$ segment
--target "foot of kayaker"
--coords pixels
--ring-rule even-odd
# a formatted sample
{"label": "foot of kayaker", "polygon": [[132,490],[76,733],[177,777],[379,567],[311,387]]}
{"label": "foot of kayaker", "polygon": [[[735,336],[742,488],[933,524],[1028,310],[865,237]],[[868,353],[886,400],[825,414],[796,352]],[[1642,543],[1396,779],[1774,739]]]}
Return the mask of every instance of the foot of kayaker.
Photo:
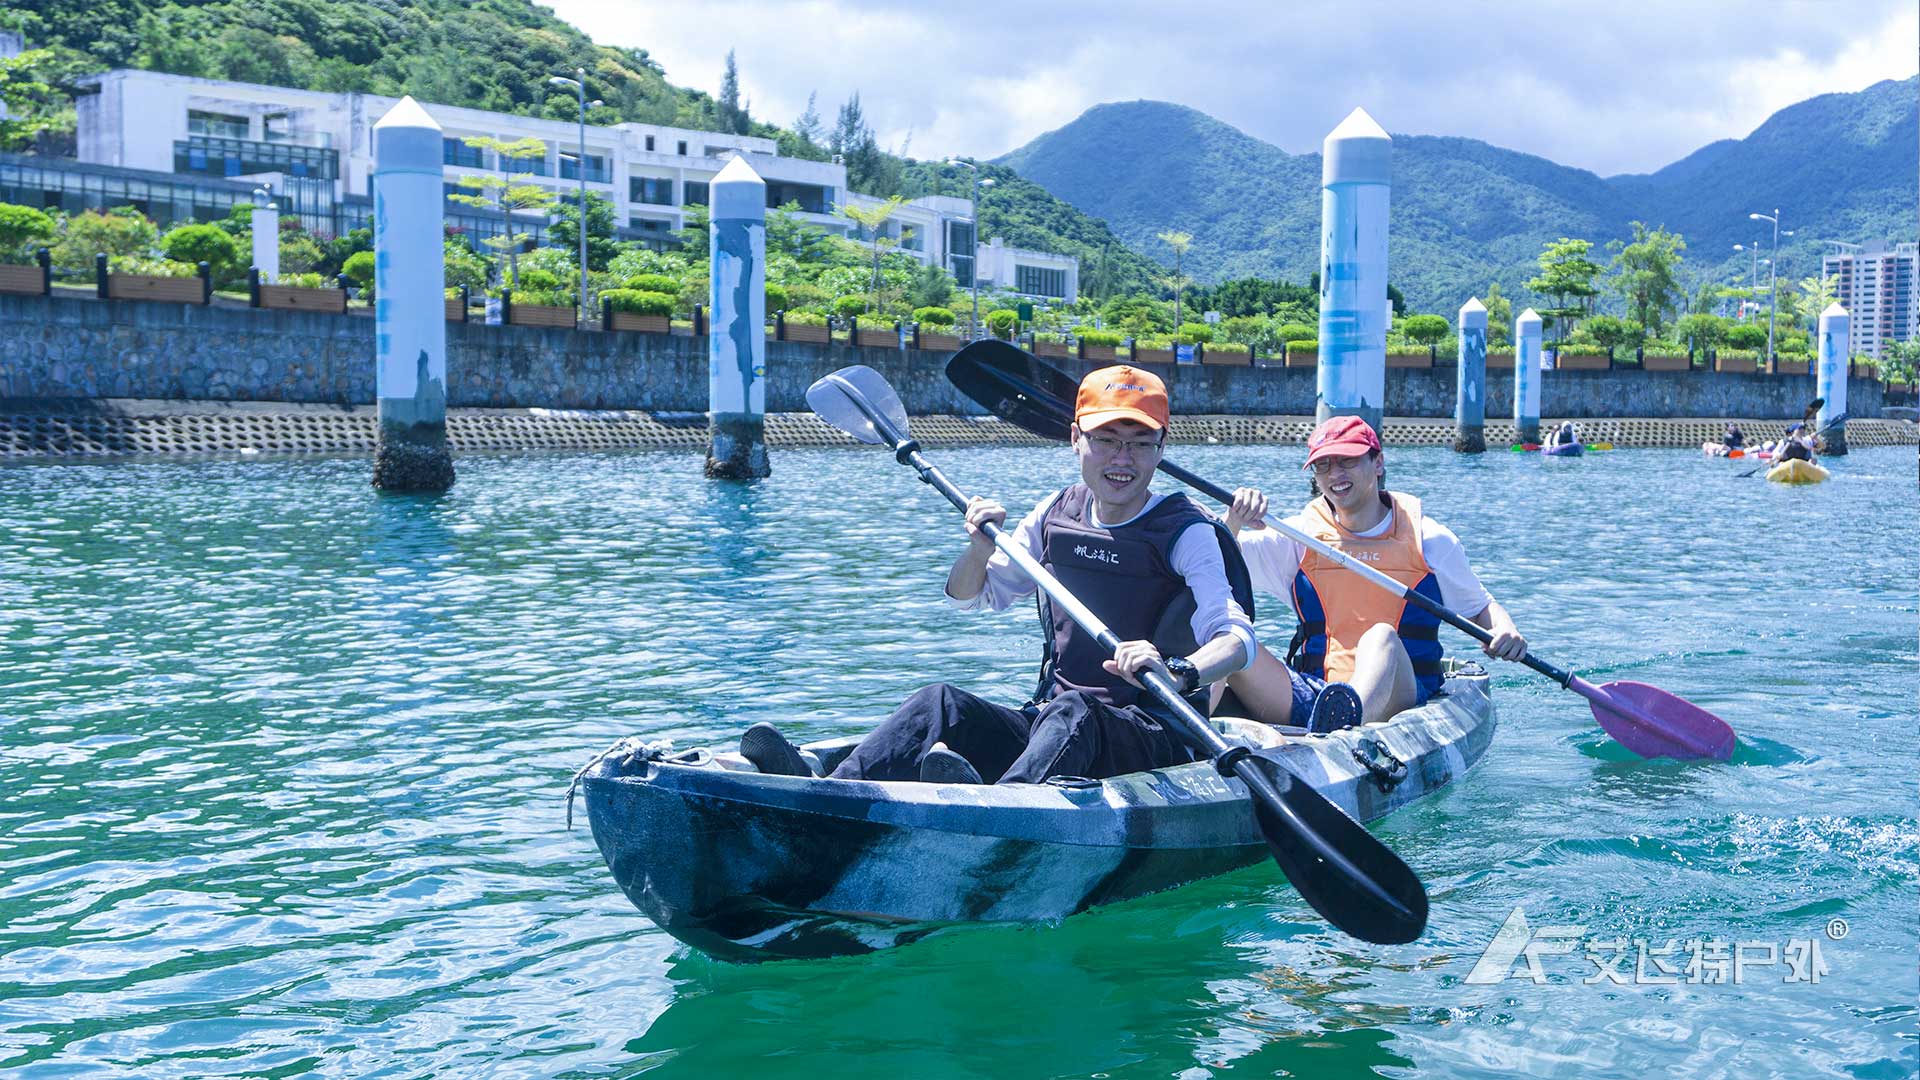
{"label": "foot of kayaker", "polygon": [[1363,719],[1363,705],[1360,697],[1353,687],[1345,683],[1333,682],[1322,687],[1314,700],[1306,727],[1312,733],[1326,733],[1360,725]]}
{"label": "foot of kayaker", "polygon": [[927,783],[982,785],[984,781],[980,774],[966,758],[952,750],[943,743],[937,743],[920,761],[920,781]]}
{"label": "foot of kayaker", "polygon": [[739,753],[764,774],[808,777],[814,775],[798,748],[783,736],[773,724],[763,721],[750,726],[740,740]]}
{"label": "foot of kayaker", "polygon": [[[1301,624],[1283,663],[1261,647],[1250,667],[1229,677],[1229,685],[1262,721],[1306,725],[1301,706],[1310,702],[1317,723],[1322,687],[1345,683],[1361,702],[1362,723],[1380,722],[1423,703],[1440,688],[1443,672],[1438,617],[1262,524],[1268,501],[1258,489],[1238,489],[1226,521],[1246,559],[1255,588],[1288,600]],[[1289,521],[1294,528],[1455,611],[1477,613],[1467,618],[1492,634],[1485,653],[1515,662],[1526,654],[1526,643],[1508,615],[1479,582],[1456,535],[1423,512],[1419,499],[1385,488],[1385,463],[1377,433],[1361,419],[1351,416],[1328,419],[1309,436],[1307,463],[1314,498]]]}

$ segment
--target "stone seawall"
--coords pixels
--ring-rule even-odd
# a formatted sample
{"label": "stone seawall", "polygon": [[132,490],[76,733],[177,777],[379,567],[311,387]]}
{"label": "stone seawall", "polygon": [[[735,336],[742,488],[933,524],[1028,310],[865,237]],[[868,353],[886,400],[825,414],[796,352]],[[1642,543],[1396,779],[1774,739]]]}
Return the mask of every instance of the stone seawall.
{"label": "stone seawall", "polygon": [[[218,302],[212,306],[0,295],[0,398],[43,400],[108,398],[350,405],[374,401],[373,318],[252,309]],[[490,409],[635,410],[664,414],[704,412],[707,406],[706,340],[689,336],[554,330],[449,323],[449,406]],[[1547,372],[1544,382],[1541,416],[1560,418],[1798,417],[1815,394],[1813,376],[1735,375],[1701,371],[1668,373],[1627,370]],[[945,353],[769,341],[767,407],[772,413],[805,412],[804,391],[818,376],[851,363],[867,364],[891,379],[911,414],[972,416],[980,411],[944,379]],[[1264,367],[1184,366],[1165,371],[1177,413],[1256,416],[1309,415],[1316,404],[1314,370]],[[1446,418],[1454,407],[1455,369],[1388,369],[1385,411],[1388,416]],[[1849,384],[1849,409],[1855,417],[1879,417],[1883,398],[1881,383],[1855,379]],[[1487,417],[1511,416],[1512,373],[1490,371]],[[1063,359],[1059,365],[1076,371],[1091,365]]]}

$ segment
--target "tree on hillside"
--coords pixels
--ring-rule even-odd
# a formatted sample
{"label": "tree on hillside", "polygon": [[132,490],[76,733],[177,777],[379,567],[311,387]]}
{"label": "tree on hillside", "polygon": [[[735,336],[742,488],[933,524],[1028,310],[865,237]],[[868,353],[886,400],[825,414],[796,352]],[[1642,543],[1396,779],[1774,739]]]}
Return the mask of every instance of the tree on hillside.
{"label": "tree on hillside", "polygon": [[879,148],[875,133],[865,120],[859,92],[857,90],[840,109],[828,143],[829,150],[841,157],[847,170],[849,187],[858,192],[879,197],[898,195],[902,176],[902,162]]}
{"label": "tree on hillside", "polygon": [[1182,325],[1181,310],[1182,295],[1186,286],[1191,284],[1191,280],[1182,274],[1183,255],[1191,248],[1192,234],[1175,230],[1166,230],[1157,234],[1157,238],[1167,245],[1173,251],[1176,261],[1174,273],[1168,281],[1174,292],[1174,323],[1176,327]]}
{"label": "tree on hillside", "polygon": [[[495,211],[505,215],[505,229],[502,234],[485,238],[483,242],[507,262],[507,281],[516,288],[519,283],[518,255],[532,237],[531,233],[515,231],[518,213],[536,211],[545,214],[559,201],[550,190],[540,185],[521,183],[495,175],[459,177],[458,184],[469,194],[450,194],[448,198],[458,203]],[[468,146],[494,152],[500,157],[503,170],[512,162],[526,162],[547,152],[545,143],[533,137],[509,141],[483,135],[463,139]]]}
{"label": "tree on hillside", "polygon": [[1783,291],[1782,315],[1786,314],[1789,303],[1797,308],[1798,321],[1804,323],[1811,332],[1817,334],[1819,317],[1837,298],[1838,275],[1823,276],[1815,275],[1801,279],[1796,288]]}
{"label": "tree on hillside", "polygon": [[1683,238],[1662,228],[1649,229],[1643,221],[1633,221],[1631,242],[1611,241],[1607,248],[1615,253],[1610,265],[1613,276],[1608,281],[1609,288],[1625,302],[1632,319],[1657,338],[1683,296],[1678,273],[1685,245]]}
{"label": "tree on hillside", "polygon": [[856,223],[866,235],[871,244],[872,254],[872,280],[868,310],[873,311],[881,308],[881,265],[884,255],[910,234],[904,231],[900,237],[888,237],[881,235],[885,224],[905,201],[895,194],[876,206],[862,206],[844,203],[835,206],[836,213]]}
{"label": "tree on hillside", "polygon": [[822,145],[825,134],[816,104],[817,93],[810,91],[805,111],[791,124],[791,130],[782,130],[776,138],[779,154],[786,157],[823,161],[829,158],[828,150]]}
{"label": "tree on hillside", "polygon": [[55,54],[49,49],[32,49],[11,58],[0,58],[0,152],[27,148],[40,133],[60,126],[53,105],[53,88],[42,76],[42,68],[50,64]]}
{"label": "tree on hillside", "polygon": [[1593,245],[1587,240],[1564,238],[1546,244],[1537,261],[1541,272],[1524,284],[1527,289],[1553,299],[1554,305],[1540,313],[1551,318],[1559,327],[1558,340],[1565,340],[1578,319],[1592,314],[1594,298],[1599,294],[1593,282],[1602,268],[1587,256]]}
{"label": "tree on hillside", "polygon": [[[588,192],[587,204],[588,265],[591,270],[604,271],[619,251],[615,240],[616,216],[613,203],[598,193]],[[554,208],[556,219],[549,229],[549,238],[555,248],[570,253],[579,251],[578,219],[579,211],[577,200],[565,200]]]}
{"label": "tree on hillside", "polygon": [[749,134],[751,127],[748,103],[741,97],[735,52],[732,48],[726,55],[724,72],[716,107],[720,130],[737,134]]}
{"label": "tree on hillside", "polygon": [[1511,300],[1503,296],[1498,281],[1489,284],[1485,294],[1481,299],[1488,312],[1488,333],[1487,342],[1489,346],[1512,344],[1513,321]]}

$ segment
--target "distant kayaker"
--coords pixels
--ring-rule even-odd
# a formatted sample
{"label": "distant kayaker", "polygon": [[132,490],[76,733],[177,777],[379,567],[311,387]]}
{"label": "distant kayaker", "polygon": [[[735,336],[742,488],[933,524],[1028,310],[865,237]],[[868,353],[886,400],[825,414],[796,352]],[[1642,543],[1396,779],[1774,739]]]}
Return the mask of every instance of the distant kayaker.
{"label": "distant kayaker", "polygon": [[1730,420],[1720,442],[1729,450],[1744,449],[1746,444],[1744,434],[1739,426]]}
{"label": "distant kayaker", "polygon": [[[1020,709],[996,704],[949,684],[930,685],[913,694],[830,774],[835,779],[1034,783],[1059,775],[1101,778],[1189,762],[1193,754],[1156,713],[1163,708],[1135,679],[1144,670],[1159,671],[1204,705],[1201,689],[1247,667],[1255,649],[1252,590],[1244,562],[1226,529],[1182,494],[1155,494],[1148,488],[1163,452],[1170,409],[1162,380],[1138,368],[1117,365],[1091,372],[1080,384],[1071,434],[1081,481],[1045,499],[1020,521],[1012,536],[1124,640],[1112,655],[1062,612],[1044,603],[1046,657],[1035,701]],[[945,594],[960,610],[1005,610],[1037,589],[982,530],[987,523],[1004,524],[1007,510],[996,502],[975,497],[965,515],[969,544],[950,569]],[[772,726],[761,722],[743,736],[740,752],[764,772],[805,774],[805,760]]]}
{"label": "distant kayaker", "polygon": [[1797,422],[1789,426],[1785,436],[1775,449],[1773,459],[1776,464],[1782,462],[1792,460],[1802,460],[1813,462],[1814,458],[1812,442],[1807,438],[1807,428],[1805,424]]}
{"label": "distant kayaker", "polygon": [[[1262,524],[1268,501],[1258,489],[1237,489],[1227,521],[1246,557],[1255,588],[1287,600],[1301,622],[1284,664],[1262,646],[1248,669],[1230,676],[1228,684],[1256,719],[1283,724],[1300,703],[1347,683],[1365,722],[1379,721],[1426,701],[1443,682],[1437,618]],[[1491,657],[1519,661],[1528,646],[1503,607],[1493,600],[1475,574],[1455,533],[1422,512],[1417,498],[1384,490],[1384,460],[1377,433],[1358,417],[1335,417],[1319,425],[1309,438],[1306,468],[1311,472],[1314,497],[1289,524],[1459,612],[1494,635],[1484,650]]]}
{"label": "distant kayaker", "polygon": [[1570,445],[1580,442],[1576,427],[1571,420],[1561,422],[1549,441],[1551,445]]}

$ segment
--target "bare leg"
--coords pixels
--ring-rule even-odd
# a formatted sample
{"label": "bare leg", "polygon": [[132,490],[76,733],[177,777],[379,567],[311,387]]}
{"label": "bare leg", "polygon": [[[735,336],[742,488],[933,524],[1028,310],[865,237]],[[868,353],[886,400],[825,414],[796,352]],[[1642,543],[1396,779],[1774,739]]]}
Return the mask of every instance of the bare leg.
{"label": "bare leg", "polygon": [[1292,723],[1293,694],[1291,676],[1285,665],[1262,645],[1256,647],[1252,666],[1228,676],[1226,682],[1247,707],[1253,719],[1272,725],[1287,725]]}
{"label": "bare leg", "polygon": [[1418,693],[1411,660],[1396,631],[1389,624],[1379,623],[1371,627],[1362,637],[1355,650],[1355,667],[1349,682],[1362,700],[1364,723],[1383,721],[1415,704]]}

